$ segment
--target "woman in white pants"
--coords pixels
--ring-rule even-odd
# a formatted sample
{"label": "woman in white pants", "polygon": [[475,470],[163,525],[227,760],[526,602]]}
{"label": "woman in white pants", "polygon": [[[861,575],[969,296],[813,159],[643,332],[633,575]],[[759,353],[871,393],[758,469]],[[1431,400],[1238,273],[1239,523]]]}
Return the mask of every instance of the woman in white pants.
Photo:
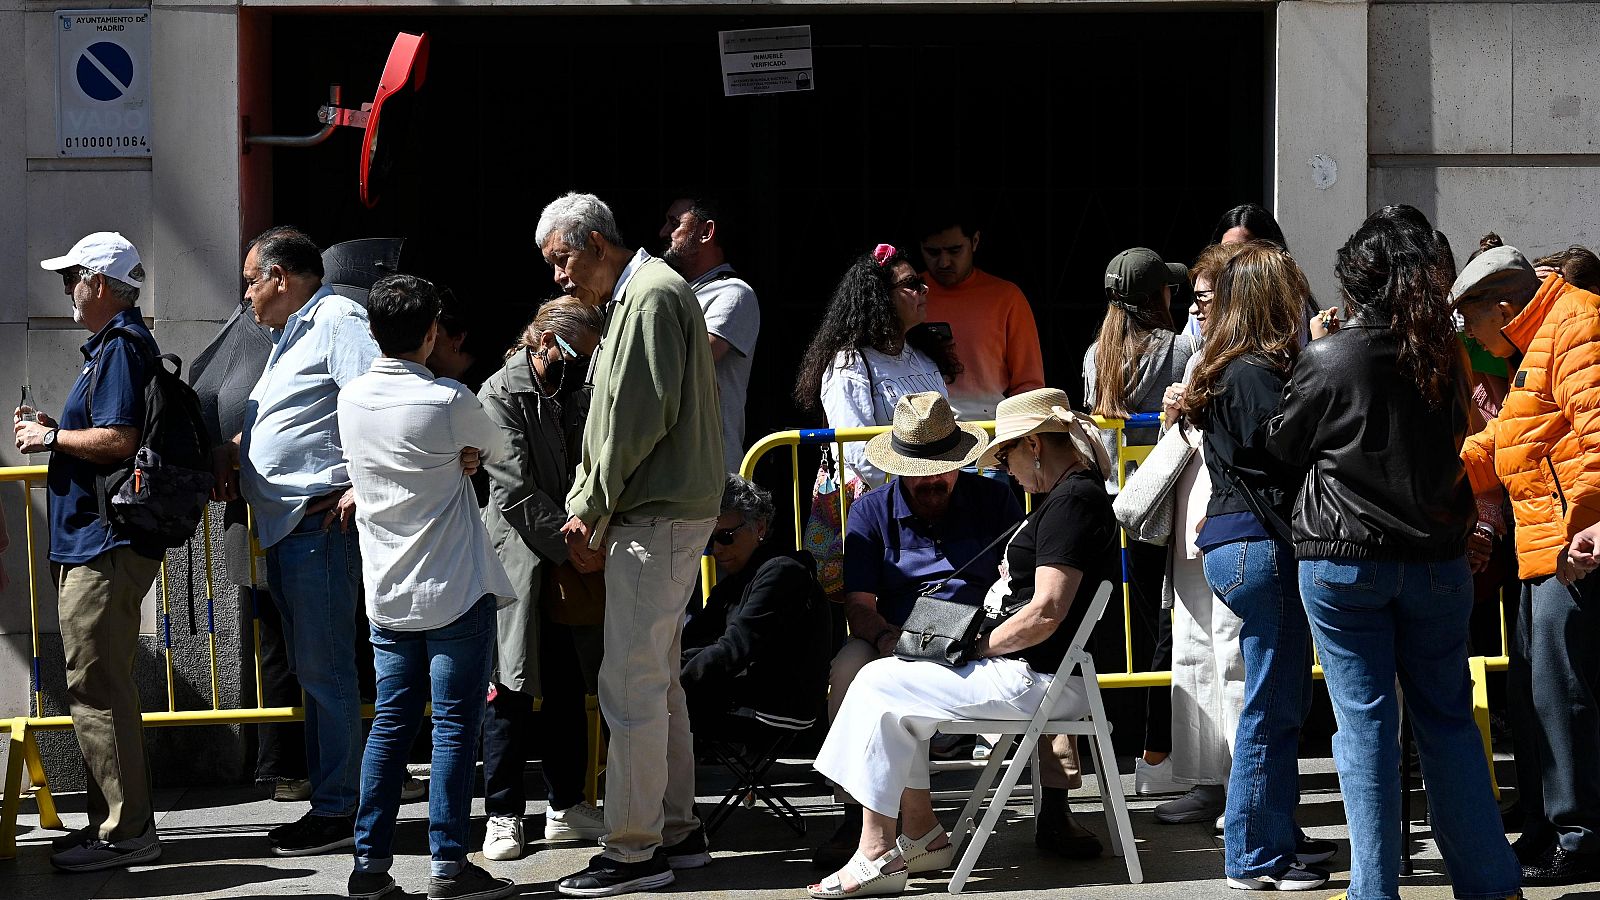
{"label": "woman in white pants", "polygon": [[[1199,432],[1190,430],[1188,437],[1197,450],[1175,488],[1177,504],[1169,576],[1173,618],[1172,708],[1173,780],[1191,787],[1185,795],[1158,805],[1153,812],[1157,821],[1170,824],[1216,821],[1223,814],[1234,739],[1243,702],[1244,665],[1239,643],[1240,618],[1217,598],[1206,580],[1201,555],[1195,541],[1210,493],[1210,478],[1201,456]],[[1215,244],[1202,251],[1191,270],[1194,298],[1189,314],[1203,338],[1213,287],[1223,267],[1245,244]],[[1184,389],[1200,357],[1195,355],[1184,372],[1184,381],[1169,387],[1163,401],[1165,423],[1179,422]]]}
{"label": "woman in white pants", "polygon": [[[1002,400],[998,407],[995,441],[977,462],[1008,470],[1027,491],[1043,497],[1006,549],[1010,595],[1006,605],[1027,604],[980,639],[974,661],[955,669],[932,662],[886,658],[865,665],[851,687],[817,759],[816,768],[862,803],[864,823],[859,847],[844,868],[808,889],[813,898],[899,894],[911,874],[940,871],[950,864],[955,849],[934,813],[928,788],[927,743],[938,720],[964,717],[1026,720],[1038,708],[1098,586],[1110,573],[1117,530],[1103,482],[1110,463],[1087,418],[1069,411],[1066,393],[1047,387]],[[1086,710],[1081,682],[1061,692],[1053,717],[1077,718]],[[883,444],[878,450],[899,454],[902,445]]]}

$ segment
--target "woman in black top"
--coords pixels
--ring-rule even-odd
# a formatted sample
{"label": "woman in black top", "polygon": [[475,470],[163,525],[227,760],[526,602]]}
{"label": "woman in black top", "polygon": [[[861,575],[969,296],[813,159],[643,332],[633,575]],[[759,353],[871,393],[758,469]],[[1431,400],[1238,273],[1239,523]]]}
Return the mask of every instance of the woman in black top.
{"label": "woman in black top", "polygon": [[1427,219],[1408,207],[1388,207],[1368,219],[1339,252],[1336,268],[1352,320],[1333,335],[1314,341],[1300,356],[1280,414],[1272,425],[1268,448],[1302,474],[1292,527],[1300,590],[1311,622],[1338,724],[1334,750],[1351,837],[1350,900],[1400,898],[1399,679],[1421,757],[1435,832],[1457,897],[1517,897],[1522,872],[1500,826],[1480,737],[1473,720],[1467,642],[1474,587],[1464,551],[1477,514],[1459,453],[1468,430],[1467,366],[1450,319],[1448,272]]}
{"label": "woman in black top", "polygon": [[[1115,559],[1116,525],[1103,481],[1111,465],[1089,419],[1070,411],[1064,391],[1045,388],[1002,400],[997,411],[996,440],[977,463],[1008,469],[1026,491],[1047,495],[1011,542],[1007,552],[1008,584],[1004,606],[1016,612],[980,639],[976,660],[958,668],[890,657],[867,664],[853,682],[816,761],[816,768],[863,805],[863,831],[856,853],[843,869],[809,888],[812,897],[827,898],[895,894],[904,889],[908,873],[939,872],[951,862],[955,850],[935,815],[928,790],[927,746],[933,722],[953,718],[1028,719],[1039,706]],[[1086,712],[1086,699],[1078,683],[1058,692],[1053,718],[1078,718]]]}
{"label": "woman in black top", "polygon": [[1204,434],[1204,457],[1213,489],[1198,537],[1207,580],[1217,597],[1241,618],[1240,642],[1245,668],[1244,702],[1238,726],[1225,812],[1225,872],[1230,888],[1300,890],[1316,888],[1327,880],[1327,872],[1307,866],[1332,856],[1332,842],[1309,842],[1294,822],[1298,797],[1298,736],[1311,702],[1311,664],[1309,634],[1285,527],[1291,475],[1262,448],[1265,427],[1279,407],[1282,389],[1299,348],[1298,339],[1309,291],[1305,276],[1287,252],[1271,243],[1255,242],[1240,250],[1222,269],[1207,320],[1207,337],[1201,360],[1185,394],[1182,407]]}

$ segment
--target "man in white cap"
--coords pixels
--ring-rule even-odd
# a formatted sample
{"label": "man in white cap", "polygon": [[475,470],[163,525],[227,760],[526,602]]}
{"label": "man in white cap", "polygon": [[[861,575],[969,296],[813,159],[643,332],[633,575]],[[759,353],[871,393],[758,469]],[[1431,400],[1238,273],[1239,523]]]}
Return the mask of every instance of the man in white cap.
{"label": "man in white cap", "polygon": [[48,452],[49,557],[58,583],[60,631],[66,663],[70,712],[87,770],[87,827],[56,842],[51,863],[65,871],[90,871],[153,861],[162,853],[153,822],[139,699],[132,673],[140,626],[140,606],[158,571],[163,553],[159,547],[142,546],[140,536],[121,532],[102,516],[97,479],[135,453],[145,418],[144,394],[159,351],[135,304],[145,276],[136,248],[118,233],[100,232],[83,237],[66,255],[41,261],[42,268],[61,274],[74,320],[93,335],[81,348],[85,360],[57,419],[21,406],[14,413],[16,447],[24,453]]}

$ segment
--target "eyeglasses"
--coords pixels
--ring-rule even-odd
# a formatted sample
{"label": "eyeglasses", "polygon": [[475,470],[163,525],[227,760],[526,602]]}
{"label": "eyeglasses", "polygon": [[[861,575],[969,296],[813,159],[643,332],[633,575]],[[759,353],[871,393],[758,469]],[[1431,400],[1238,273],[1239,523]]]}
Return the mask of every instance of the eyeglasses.
{"label": "eyeglasses", "polygon": [[58,274],[62,276],[65,288],[69,290],[76,286],[77,283],[86,277],[93,274],[86,269],[80,266],[76,266],[62,271]]}
{"label": "eyeglasses", "polygon": [[260,286],[270,280],[278,278],[279,276],[264,273],[257,278],[253,280],[246,279],[246,291]]}
{"label": "eyeglasses", "polygon": [[907,290],[913,293],[920,293],[925,292],[928,288],[927,283],[920,277],[913,277],[894,283],[893,288]]}
{"label": "eyeglasses", "polygon": [[1008,471],[1007,461],[1011,452],[1015,449],[1016,445],[1014,443],[994,453],[995,467],[1001,471]]}
{"label": "eyeglasses", "polygon": [[713,531],[707,544],[708,553],[713,545],[730,546],[734,543],[738,532],[749,527],[749,522],[730,528]]}
{"label": "eyeglasses", "polygon": [[1207,305],[1213,300],[1214,294],[1214,290],[1195,290],[1193,293],[1196,304],[1201,305]]}

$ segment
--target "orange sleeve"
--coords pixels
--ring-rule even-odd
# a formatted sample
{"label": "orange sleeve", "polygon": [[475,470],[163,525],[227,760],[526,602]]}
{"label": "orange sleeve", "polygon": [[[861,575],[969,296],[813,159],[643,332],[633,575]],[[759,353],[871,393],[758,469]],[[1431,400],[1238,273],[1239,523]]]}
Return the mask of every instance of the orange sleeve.
{"label": "orange sleeve", "polygon": [[1041,346],[1034,317],[1029,303],[1021,291],[1013,286],[1011,290],[1012,296],[1006,319],[1006,348],[1007,386],[1004,393],[1009,397],[1027,391],[1045,387]]}
{"label": "orange sleeve", "polygon": [[1499,491],[1501,486],[1495,467],[1495,452],[1500,422],[1498,417],[1487,422],[1485,428],[1465,441],[1460,453],[1474,494],[1481,495]]}
{"label": "orange sleeve", "polygon": [[1600,368],[1600,316],[1594,307],[1589,307],[1558,323],[1555,334],[1549,376],[1555,399],[1570,423],[1580,448],[1582,464],[1576,482],[1566,489],[1568,538],[1600,520]]}

